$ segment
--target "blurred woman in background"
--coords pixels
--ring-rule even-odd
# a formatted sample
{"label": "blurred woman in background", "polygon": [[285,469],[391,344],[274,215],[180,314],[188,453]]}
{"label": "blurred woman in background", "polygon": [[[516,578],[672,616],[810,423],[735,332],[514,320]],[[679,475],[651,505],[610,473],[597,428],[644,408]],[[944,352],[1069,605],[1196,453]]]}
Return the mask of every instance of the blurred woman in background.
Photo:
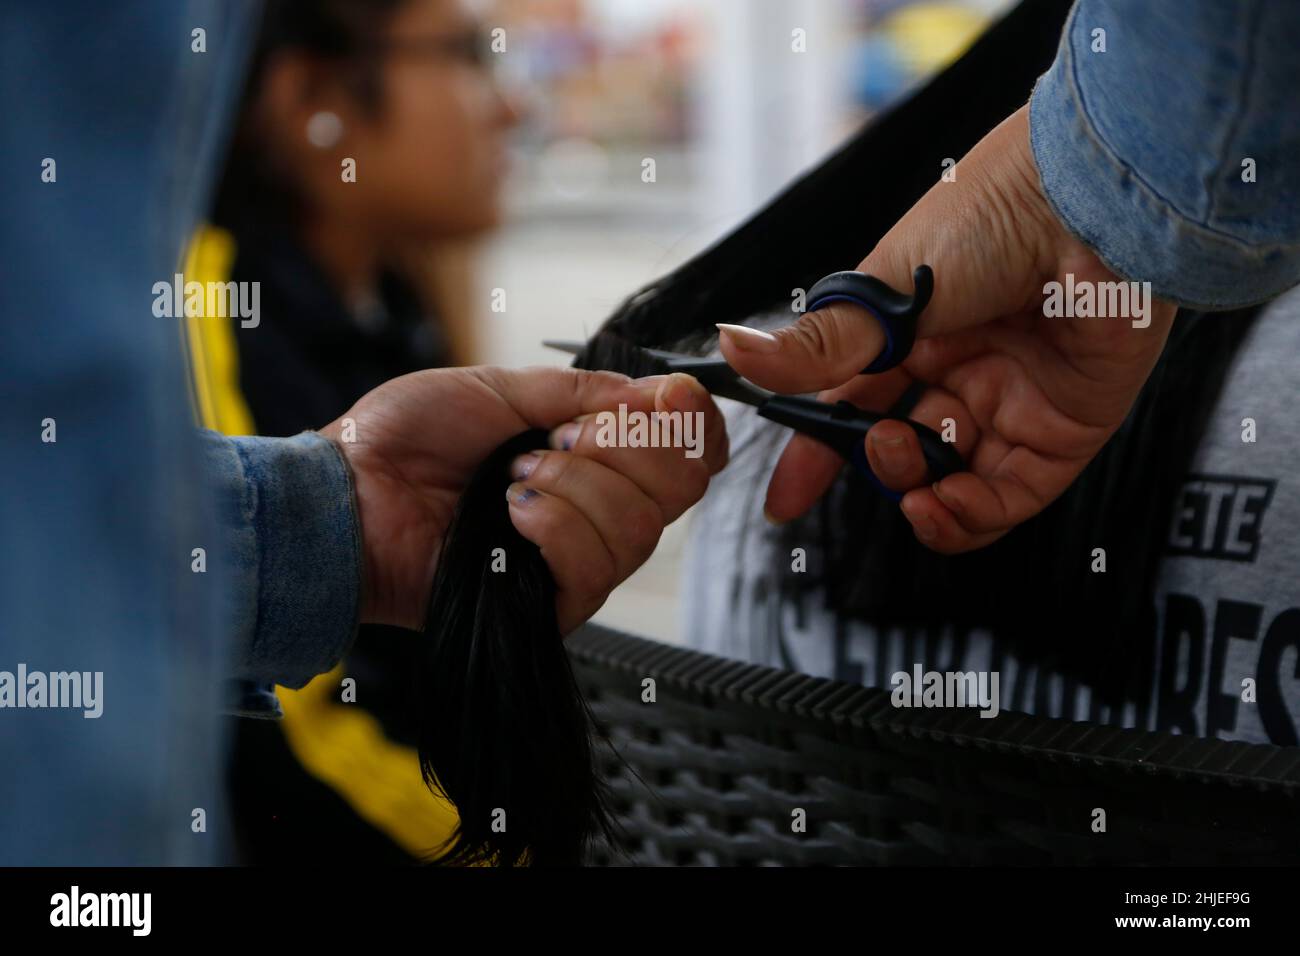
{"label": "blurred woman in background", "polygon": [[[473,362],[472,331],[448,308],[431,264],[437,244],[474,236],[497,225],[506,163],[505,135],[519,118],[492,78],[482,30],[460,0],[269,0],[240,115],[211,220],[190,251],[189,277],[261,283],[257,319],[228,324],[190,319],[187,327],[197,405],[206,426],[233,433],[291,435],[342,415],[358,397],[388,379],[423,368]],[[446,837],[455,821],[454,810],[434,798],[422,784],[408,725],[413,634],[396,629],[364,626],[343,666],[299,691],[279,690],[283,721],[238,721],[231,802],[244,862],[355,858],[403,860],[425,855]],[[270,688],[245,696],[244,713],[277,713]]]}

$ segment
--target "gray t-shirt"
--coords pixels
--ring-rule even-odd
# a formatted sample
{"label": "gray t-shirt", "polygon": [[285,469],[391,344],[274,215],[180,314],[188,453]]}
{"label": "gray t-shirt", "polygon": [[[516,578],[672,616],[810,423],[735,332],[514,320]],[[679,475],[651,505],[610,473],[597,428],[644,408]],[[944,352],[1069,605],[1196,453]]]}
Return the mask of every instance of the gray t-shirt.
{"label": "gray t-shirt", "polygon": [[999,673],[1000,709],[1227,739],[1295,746],[1300,740],[1300,455],[1300,290],[1293,290],[1264,309],[1238,351],[1177,501],[1167,503],[1171,518],[1156,589],[1157,622],[1148,704],[1112,712],[1095,701],[1086,685],[998,650],[991,632],[941,633],[937,644],[899,627],[881,631],[868,623],[838,618],[826,605],[821,590],[798,602],[783,599],[772,585],[772,568],[790,561],[785,538],[767,524],[761,512],[768,477],[791,432],[757,417],[749,407],[725,402],[733,458],[693,513],[684,574],[683,631],[687,645],[713,654],[891,689],[906,686],[893,675],[936,669]]}

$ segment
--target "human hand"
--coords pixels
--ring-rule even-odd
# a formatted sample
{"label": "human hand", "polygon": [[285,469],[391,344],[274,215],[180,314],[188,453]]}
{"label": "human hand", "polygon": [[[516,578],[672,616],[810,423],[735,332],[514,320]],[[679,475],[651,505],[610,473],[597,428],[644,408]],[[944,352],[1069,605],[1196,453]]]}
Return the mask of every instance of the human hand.
{"label": "human hand", "polygon": [[[783,393],[825,390],[820,396],[884,413],[915,380],[928,385],[910,417],[942,433],[945,418],[955,423],[955,443],[969,469],[931,485],[913,429],[898,422],[881,422],[867,434],[867,458],[883,484],[905,494],[901,505],[919,540],[938,552],[955,553],[985,546],[1047,506],[1068,487],[1124,420],[1164,347],[1176,308],[1149,298],[1146,313],[1104,318],[1045,317],[1045,284],[1073,276],[1074,287],[1119,281],[1091,250],[1073,237],[1057,219],[1042,192],[1029,141],[1027,106],[993,129],[955,168],[955,181],[937,183],[881,240],[857,269],[910,293],[914,267],[925,262],[935,270],[934,296],[919,322],[917,343],[904,365],[877,376],[858,375],[885,347],[880,325],[856,307],[835,303],[771,334],[723,325],[720,344],[728,363],[755,383]],[[796,434],[784,452],[769,483],[766,511],[773,520],[786,521],[802,514],[828,489],[844,462],[814,439]]]}
{"label": "human hand", "polygon": [[[481,461],[504,441],[530,428],[552,429],[552,445],[511,469],[517,480],[508,496],[512,522],[524,537],[538,546],[556,581],[559,630],[566,635],[598,610],[613,589],[651,555],[663,529],[703,495],[711,475],[725,465],[728,452],[724,422],[709,394],[692,378],[681,374],[634,380],[614,373],[545,368],[517,370],[477,367],[422,371],[395,379],[372,391],[319,433],[337,443],[351,467],[356,490],[365,564],[361,620],[421,629],[440,548],[461,492]],[[703,413],[703,455],[688,459],[683,448],[599,447],[593,414],[622,404],[630,411]],[[355,440],[342,440],[347,419]]]}

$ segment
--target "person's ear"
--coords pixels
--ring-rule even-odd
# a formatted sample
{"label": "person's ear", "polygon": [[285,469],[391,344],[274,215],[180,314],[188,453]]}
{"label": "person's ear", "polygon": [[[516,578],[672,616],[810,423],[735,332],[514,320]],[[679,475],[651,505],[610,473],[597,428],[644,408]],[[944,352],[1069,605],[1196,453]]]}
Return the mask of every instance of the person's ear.
{"label": "person's ear", "polygon": [[271,131],[294,153],[311,152],[332,152],[342,147],[351,131],[358,128],[360,116],[352,97],[339,82],[336,66],[304,53],[292,51],[276,54],[264,71],[258,99],[258,108],[264,129]]}

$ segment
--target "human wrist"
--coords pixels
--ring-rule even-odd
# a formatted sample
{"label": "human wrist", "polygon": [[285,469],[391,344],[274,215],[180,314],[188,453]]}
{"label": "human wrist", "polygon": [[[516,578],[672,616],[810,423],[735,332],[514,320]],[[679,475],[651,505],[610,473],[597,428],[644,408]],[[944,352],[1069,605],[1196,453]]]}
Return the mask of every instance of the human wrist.
{"label": "human wrist", "polygon": [[328,440],[335,448],[347,472],[352,496],[352,509],[355,516],[359,551],[359,573],[358,618],[360,624],[383,623],[375,600],[376,562],[366,535],[366,517],[363,502],[362,485],[365,474],[354,459],[355,442],[345,438],[344,421],[341,417],[314,432]]}

